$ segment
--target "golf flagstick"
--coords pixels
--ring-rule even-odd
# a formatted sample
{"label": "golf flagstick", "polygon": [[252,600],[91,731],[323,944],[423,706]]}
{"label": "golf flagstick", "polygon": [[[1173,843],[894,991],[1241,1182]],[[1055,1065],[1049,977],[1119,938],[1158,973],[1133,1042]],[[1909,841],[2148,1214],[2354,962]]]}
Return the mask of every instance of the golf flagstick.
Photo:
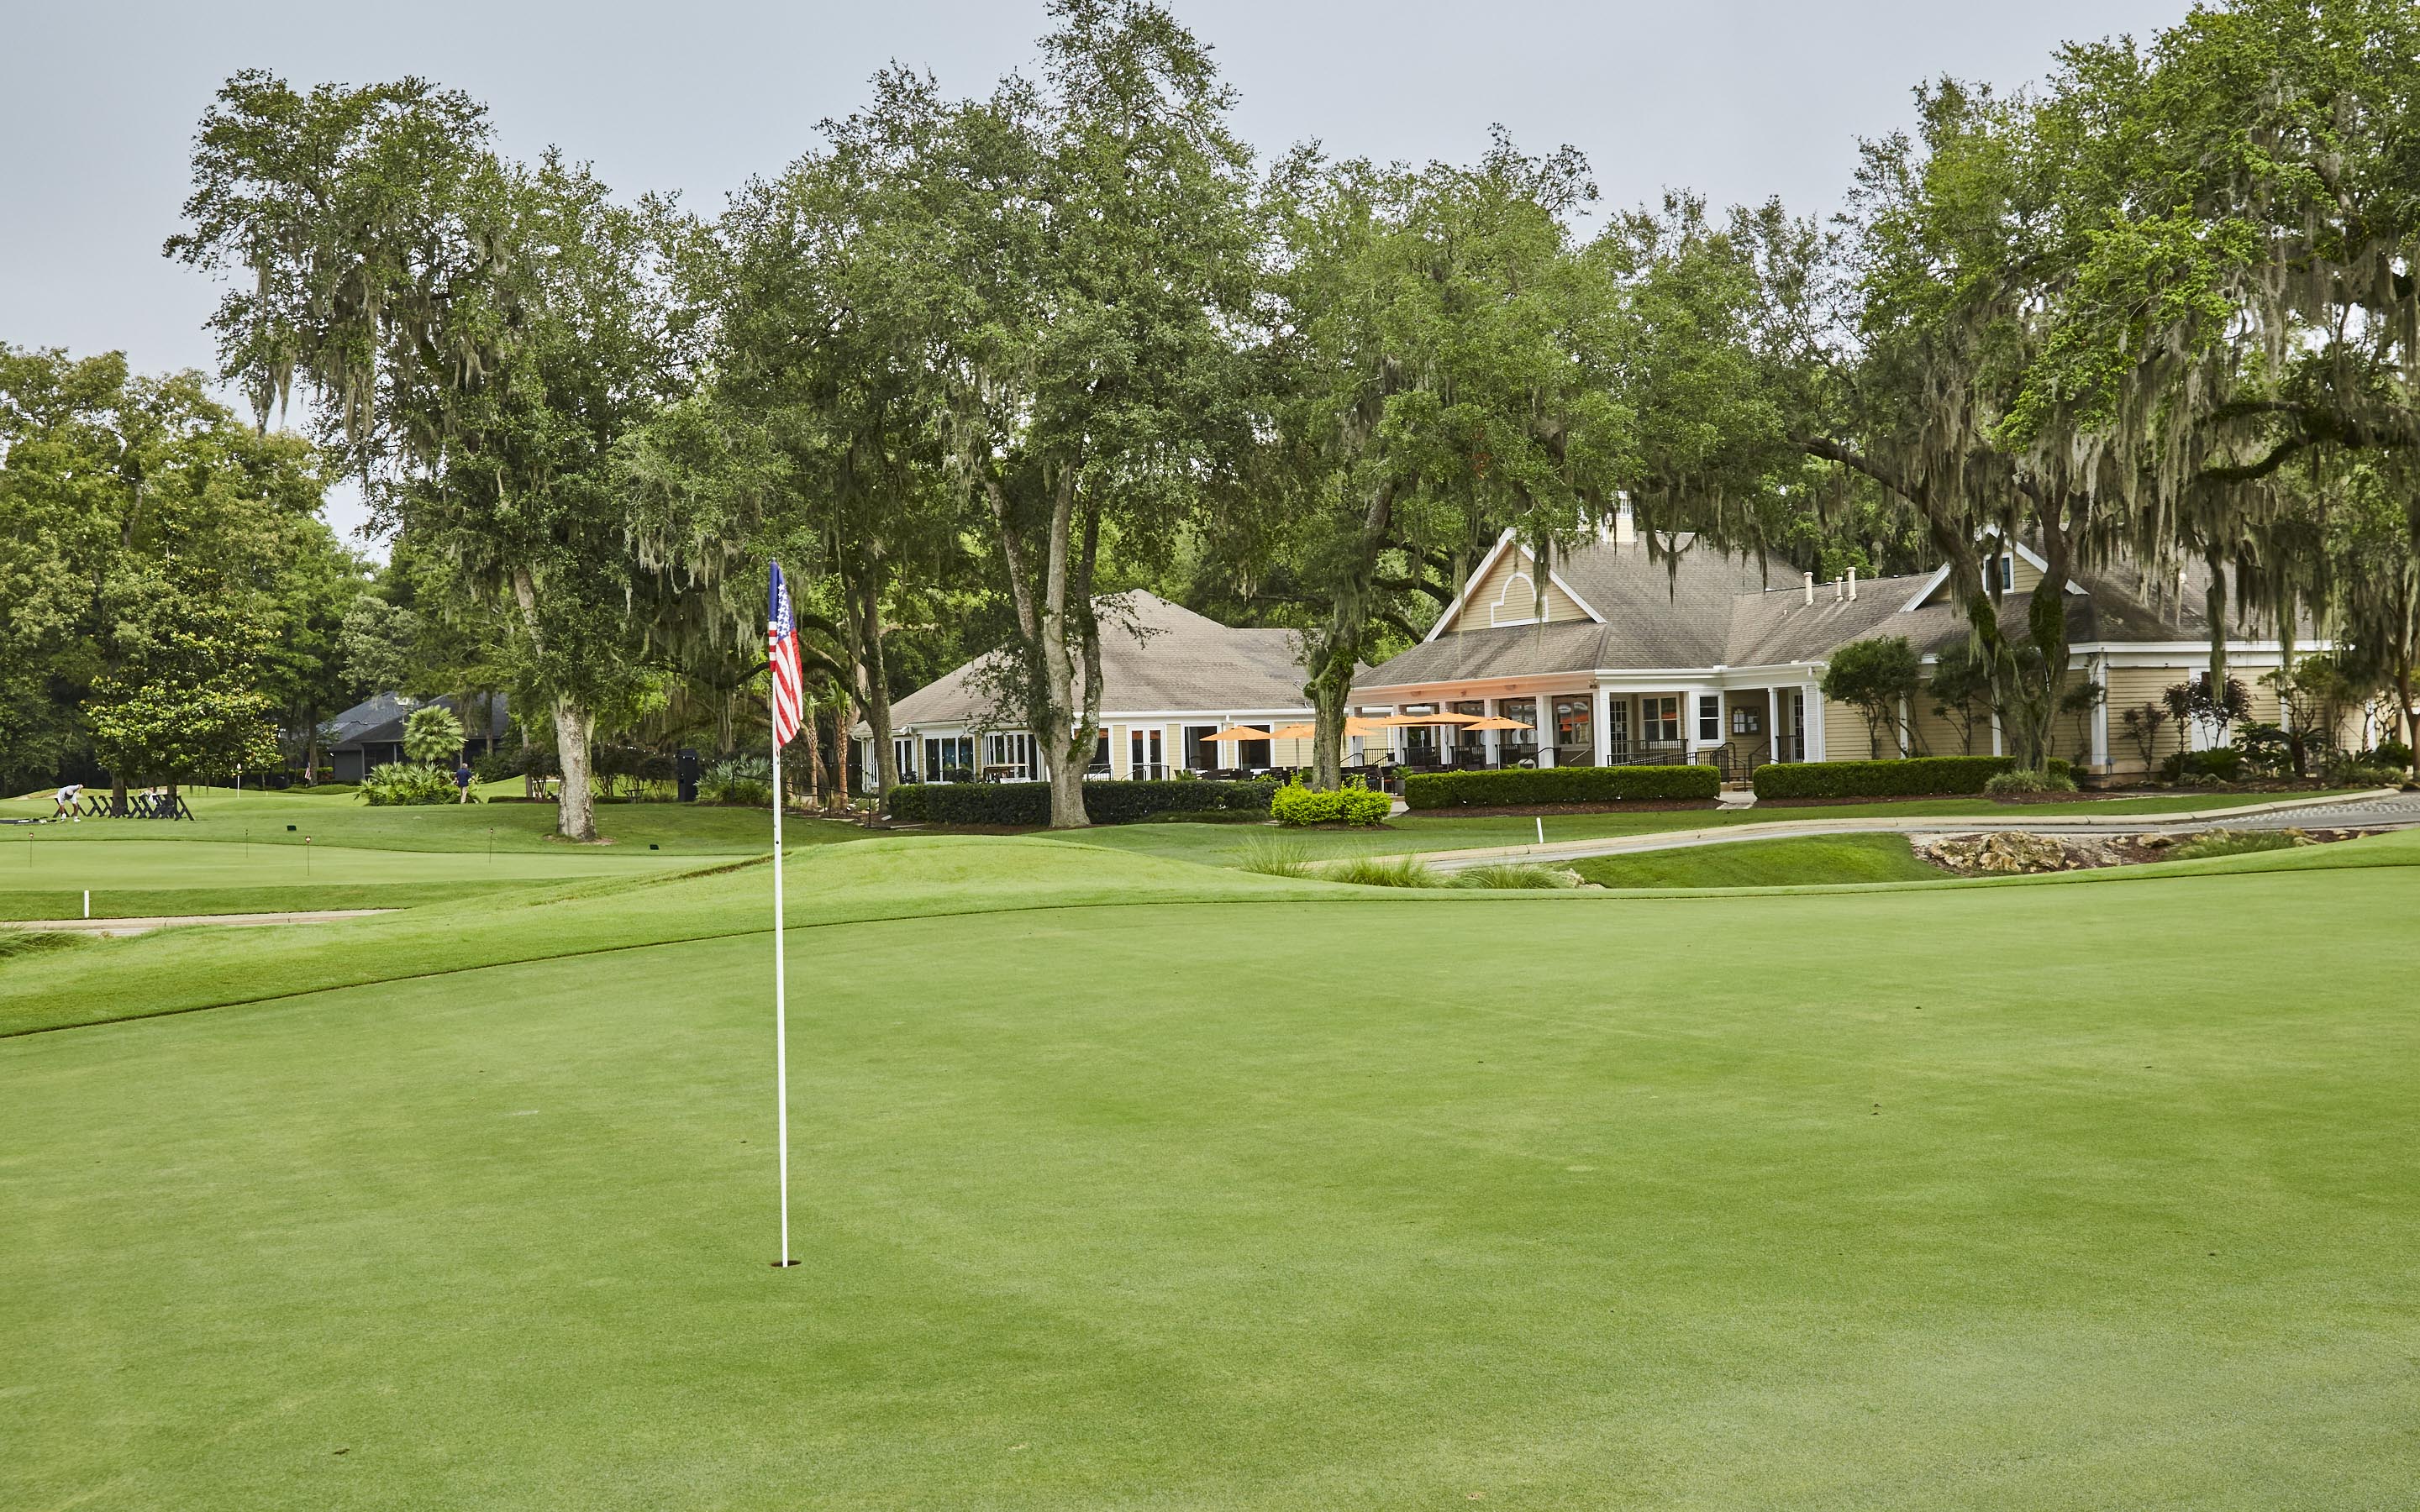
{"label": "golf flagstick", "polygon": [[771,565],[768,625],[769,707],[770,711],[776,1023],[777,1138],[781,1239],[781,1258],[774,1263],[778,1269],[797,1265],[790,1256],[787,1165],[786,1026],[784,935],[783,932],[781,748],[798,731],[803,712],[802,673],[791,602],[777,562]]}
{"label": "golf flagstick", "polygon": [[780,742],[772,745],[773,850],[773,891],[776,1008],[777,1140],[780,1193],[781,1268],[792,1265],[789,1247],[789,1208],[787,1191],[787,1129],[784,953],[783,886],[782,807]]}

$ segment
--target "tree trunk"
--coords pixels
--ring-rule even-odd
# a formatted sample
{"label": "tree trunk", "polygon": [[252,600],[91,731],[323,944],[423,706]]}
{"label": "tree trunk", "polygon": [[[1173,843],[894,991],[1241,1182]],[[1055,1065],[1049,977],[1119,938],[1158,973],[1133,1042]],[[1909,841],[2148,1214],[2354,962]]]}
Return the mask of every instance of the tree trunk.
{"label": "tree trunk", "polygon": [[804,740],[803,755],[808,773],[808,785],[811,803],[819,810],[822,807],[823,776],[820,746],[819,711],[814,699],[807,698],[800,733]]}
{"label": "tree trunk", "polygon": [[554,713],[559,764],[563,774],[558,801],[558,833],[567,840],[595,843],[599,838],[595,823],[589,745],[594,715],[566,700],[557,699]]}
{"label": "tree trunk", "polygon": [[834,789],[838,807],[845,814],[850,804],[849,764],[853,753],[852,722],[848,719],[849,701],[844,696],[835,711],[836,741],[835,780]]}
{"label": "tree trunk", "polygon": [[1311,674],[1305,689],[1314,707],[1313,787],[1329,792],[1342,787],[1342,752],[1354,672],[1368,634],[1372,596],[1380,557],[1386,548],[1391,529],[1394,488],[1390,483],[1373,490],[1365,509],[1353,557],[1342,579],[1335,585],[1335,597],[1326,628],[1315,643],[1306,640],[1306,669]]}
{"label": "tree trunk", "polygon": [[[1053,488],[1043,591],[1037,596],[1007,495],[995,476],[981,480],[992,514],[1016,610],[1019,643],[1028,675],[1028,724],[1049,766],[1052,827],[1089,827],[1082,785],[1092,751],[1077,749],[1078,721],[1073,714],[1075,670],[1066,640],[1071,533],[1076,487],[1073,466],[1064,469]],[[1097,699],[1096,687],[1087,697]]]}
{"label": "tree trunk", "polygon": [[2412,752],[2412,760],[2407,763],[2407,770],[2420,773],[2420,716],[2415,716],[2413,709],[2413,667],[2410,655],[2397,656],[2396,667],[2396,677],[2402,738],[2407,749]]}
{"label": "tree trunk", "polygon": [[870,549],[845,555],[842,585],[843,615],[857,701],[869,726],[877,795],[885,795],[900,782],[897,756],[891,738],[892,725],[880,599],[883,572],[879,555]]}

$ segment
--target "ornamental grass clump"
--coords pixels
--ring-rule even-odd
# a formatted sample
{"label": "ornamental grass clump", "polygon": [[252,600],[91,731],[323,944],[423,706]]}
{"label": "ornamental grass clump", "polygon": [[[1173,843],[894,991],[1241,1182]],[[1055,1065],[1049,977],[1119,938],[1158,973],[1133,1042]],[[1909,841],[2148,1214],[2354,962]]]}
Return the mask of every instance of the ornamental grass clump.
{"label": "ornamental grass clump", "polygon": [[1357,857],[1331,864],[1317,873],[1326,880],[1354,885],[1392,887],[1433,888],[1451,886],[1445,876],[1413,856]]}
{"label": "ornamental grass clump", "polygon": [[1986,795],[2076,793],[2078,789],[2071,775],[2058,770],[2041,771],[2018,768],[1995,774],[1985,782],[1983,789]]}
{"label": "ornamental grass clump", "polygon": [[1314,875],[1309,851],[1299,842],[1257,835],[1246,843],[1238,865],[1241,871],[1293,879]]}
{"label": "ornamental grass clump", "polygon": [[1583,880],[1577,872],[1530,863],[1494,863],[1466,869],[1453,876],[1450,885],[1456,887],[1475,889],[1568,889],[1579,887]]}

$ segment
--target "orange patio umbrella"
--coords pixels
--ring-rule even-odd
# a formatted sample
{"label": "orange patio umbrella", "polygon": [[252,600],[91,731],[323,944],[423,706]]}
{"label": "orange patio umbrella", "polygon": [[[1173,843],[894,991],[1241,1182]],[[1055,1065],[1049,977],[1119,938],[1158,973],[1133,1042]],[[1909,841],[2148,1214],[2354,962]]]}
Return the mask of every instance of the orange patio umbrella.
{"label": "orange patio umbrella", "polygon": [[1250,727],[1235,727],[1202,737],[1209,742],[1241,742],[1266,741],[1272,738],[1270,732]]}
{"label": "orange patio umbrella", "polygon": [[1462,728],[1469,731],[1530,731],[1534,726],[1501,717],[1489,717],[1477,719]]}
{"label": "orange patio umbrella", "polygon": [[1416,726],[1447,724],[1474,727],[1481,723],[1480,717],[1457,713],[1438,713],[1428,715],[1403,714],[1388,717],[1375,722],[1388,726]]}
{"label": "orange patio umbrella", "polygon": [[1297,723],[1276,728],[1271,734],[1272,740],[1298,740],[1315,738],[1316,727],[1314,723]]}

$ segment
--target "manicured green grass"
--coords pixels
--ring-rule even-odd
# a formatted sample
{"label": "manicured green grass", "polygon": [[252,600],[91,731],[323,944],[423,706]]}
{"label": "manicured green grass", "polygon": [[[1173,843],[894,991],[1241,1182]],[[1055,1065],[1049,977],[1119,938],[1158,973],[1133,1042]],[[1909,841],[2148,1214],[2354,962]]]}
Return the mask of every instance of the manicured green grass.
{"label": "manicured green grass", "polygon": [[[660,846],[659,854],[699,856],[761,853],[770,844],[770,814],[763,810],[656,803],[599,804],[597,825],[611,845],[573,848],[553,838],[556,811],[552,805],[519,802],[374,809],[349,794],[306,792],[261,793],[203,788],[185,795],[196,817],[192,823],[124,819],[42,825],[31,831],[43,841],[69,836],[79,841],[207,841],[300,846],[306,835],[318,845],[413,851],[497,852],[613,854]],[[845,824],[797,819],[785,822],[785,842],[799,844],[860,838],[864,832]],[[44,817],[54,806],[46,799],[0,801],[0,818]],[[0,831],[1,869],[28,830],[11,825]]]}
{"label": "manicured green grass", "polygon": [[1907,838],[1894,834],[1792,838],[1691,847],[1625,856],[1588,858],[1569,863],[1585,880],[1614,888],[1749,887],[1937,880],[1945,873],[1915,857]]}
{"label": "manicured green grass", "polygon": [[2406,1500],[2420,1380],[2411,1255],[2420,1251],[2420,1028],[2403,986],[2420,967],[2420,842],[2397,838],[2133,872],[2126,880],[1668,898],[1435,889],[1394,893],[1196,869],[1037,840],[888,841],[800,852],[791,948],[796,1270],[774,1271],[764,872],[557,885],[554,897],[281,932],[185,932],[0,961],[0,1023],[245,1004],[0,1041],[0,1399],[7,1402],[0,1505],[78,1509],[1304,1506],[2381,1507]]}
{"label": "manicured green grass", "polygon": [[[1737,810],[1702,809],[1545,815],[1544,825],[1546,841],[1585,840],[1794,820],[1989,815],[2005,822],[2083,814],[2103,816],[2186,812],[2277,801],[2279,795],[2192,793],[2150,797],[2008,806],[1981,798],[1948,798],[1835,806],[1765,806]],[[1369,830],[1295,830],[1284,832],[1312,858],[1517,845],[1534,841],[1539,820],[1529,816],[1458,817],[1435,812],[1400,815],[1380,828]],[[1156,824],[1098,827],[1064,835],[1077,842],[1218,866],[1240,866],[1270,827],[1226,825]]]}

